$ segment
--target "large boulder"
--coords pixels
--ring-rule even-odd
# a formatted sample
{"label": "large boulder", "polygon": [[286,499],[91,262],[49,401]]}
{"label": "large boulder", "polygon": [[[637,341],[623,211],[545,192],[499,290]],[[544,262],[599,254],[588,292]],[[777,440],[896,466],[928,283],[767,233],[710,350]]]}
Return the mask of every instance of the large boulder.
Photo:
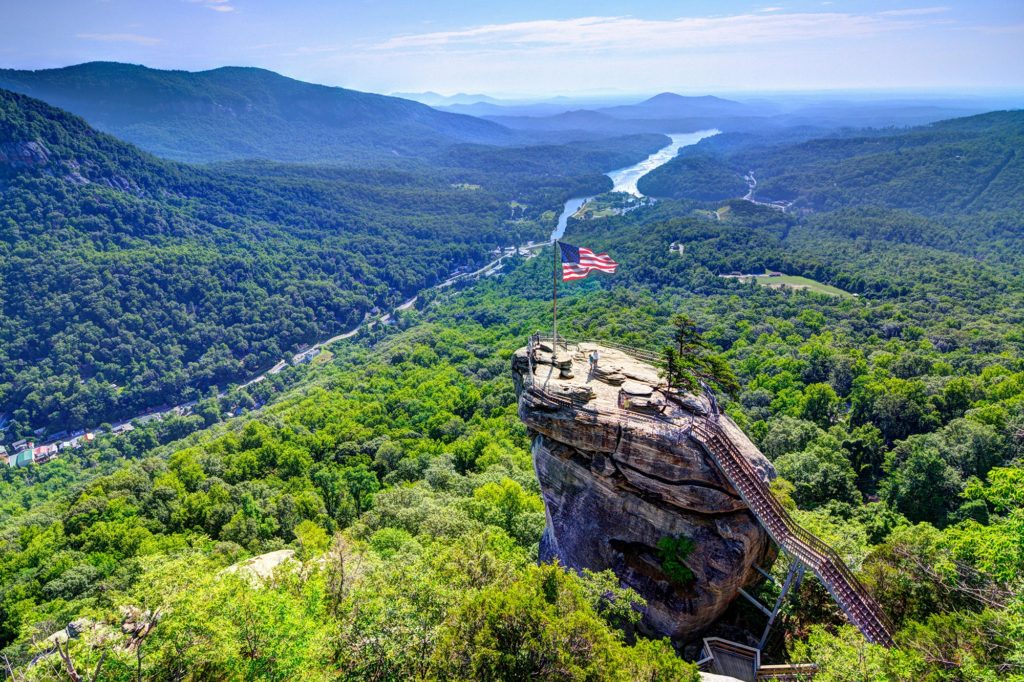
{"label": "large boulder", "polygon": [[[594,346],[581,346],[571,353],[574,379],[564,379],[543,365],[529,364],[524,348],[513,357],[513,376],[519,398],[519,413],[532,438],[532,453],[545,504],[547,523],[541,544],[541,560],[559,562],[574,569],[613,570],[623,583],[633,588],[647,600],[642,627],[650,633],[688,640],[714,622],[745,587],[757,582],[763,577],[754,566],[769,567],[777,553],[769,537],[702,447],[688,435],[690,419],[710,409],[704,397],[667,394],[656,369],[613,349],[599,348],[599,371],[591,371],[586,358]],[[695,578],[684,584],[666,574],[658,544],[664,537],[691,539],[696,549],[683,561]],[[722,416],[722,428],[766,481],[775,475],[771,464],[732,422]],[[589,396],[585,402],[550,399],[565,394]]]}

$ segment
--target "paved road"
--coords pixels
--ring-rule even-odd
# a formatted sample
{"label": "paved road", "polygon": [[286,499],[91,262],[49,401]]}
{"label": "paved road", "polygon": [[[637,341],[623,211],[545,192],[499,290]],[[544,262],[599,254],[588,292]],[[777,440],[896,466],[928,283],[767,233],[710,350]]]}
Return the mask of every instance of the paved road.
{"label": "paved road", "polygon": [[[504,252],[502,255],[476,270],[451,277],[439,284],[425,289],[396,307],[394,311],[367,320],[350,330],[315,343],[312,346],[291,357],[296,358],[307,355],[314,356],[327,345],[356,336],[359,332],[378,324],[388,324],[392,319],[395,312],[412,309],[421,294],[431,290],[449,287],[459,281],[478,278],[496,272],[501,263],[513,254]],[[196,400],[177,405],[152,408],[128,418],[112,423],[114,428],[137,422],[145,423],[172,414],[188,414],[196,404]],[[288,361],[283,359],[272,367],[240,384],[242,388],[254,385],[263,381],[268,377],[279,373],[289,365]],[[531,243],[516,248],[515,253],[525,254],[547,245],[551,242]],[[227,392],[222,390],[217,397],[224,397]],[[46,441],[39,444],[48,444],[55,441]]]}

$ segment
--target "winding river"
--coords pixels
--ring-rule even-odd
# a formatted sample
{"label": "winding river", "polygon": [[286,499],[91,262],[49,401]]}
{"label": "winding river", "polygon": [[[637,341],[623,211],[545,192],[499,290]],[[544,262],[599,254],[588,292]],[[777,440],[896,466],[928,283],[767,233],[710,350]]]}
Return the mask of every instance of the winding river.
{"label": "winding river", "polygon": [[[644,175],[674,158],[681,147],[692,145],[707,137],[717,134],[719,130],[703,130],[691,133],[669,135],[671,143],[636,164],[606,173],[613,183],[613,191],[628,193],[638,197],[643,196],[637,189],[637,182]],[[353,337],[362,329],[379,323],[387,324],[393,315],[389,313],[367,320],[347,332],[316,343],[290,359],[297,364],[302,356],[310,358],[326,345],[342,339]],[[146,421],[162,417],[171,413],[186,414],[195,406],[195,400],[175,406],[155,409],[118,422],[113,426],[120,426],[136,421]],[[566,201],[551,240],[559,239],[564,235],[569,217],[576,213],[591,197],[575,197]],[[461,279],[472,279],[493,271],[506,256],[502,255],[474,272],[457,275],[429,289],[446,287]],[[265,380],[267,376],[278,373],[288,366],[288,360],[281,360],[275,366],[243,383],[242,387],[250,386]],[[416,295],[397,307],[397,311],[413,307],[417,299]],[[543,245],[531,243],[523,248],[537,249]],[[227,394],[227,390],[218,393],[219,398]]]}
{"label": "winding river", "polygon": [[[637,185],[640,178],[674,158],[682,147],[693,145],[701,140],[720,133],[716,128],[689,133],[668,135],[670,143],[640,162],[627,167],[605,173],[613,181],[613,192],[624,192],[639,197],[644,196],[639,191]],[[591,197],[575,197],[566,201],[556,227],[551,236],[552,241],[559,239],[564,235],[569,217],[575,214]]]}

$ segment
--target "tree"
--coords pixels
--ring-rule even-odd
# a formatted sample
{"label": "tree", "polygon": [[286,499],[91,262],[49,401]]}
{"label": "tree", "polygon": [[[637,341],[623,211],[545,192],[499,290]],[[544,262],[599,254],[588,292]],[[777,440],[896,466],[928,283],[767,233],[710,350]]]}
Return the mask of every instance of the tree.
{"label": "tree", "polygon": [[656,545],[658,557],[661,562],[662,571],[674,582],[684,586],[690,584],[695,578],[695,574],[685,563],[686,559],[692,554],[696,546],[693,540],[682,536],[678,537],[664,536],[658,540]]}
{"label": "tree", "polygon": [[300,522],[293,530],[299,548],[298,557],[303,560],[315,558],[326,550],[330,542],[328,535],[324,529],[314,522],[307,519]]}
{"label": "tree", "polygon": [[909,445],[910,452],[903,461],[897,463],[891,455],[886,464],[888,478],[883,481],[880,490],[882,498],[913,522],[926,521],[941,527],[946,523],[947,515],[957,500],[963,484],[957,472],[944,461],[940,453],[925,441],[916,441]]}
{"label": "tree", "polygon": [[855,381],[852,397],[851,423],[858,425],[869,423],[875,424],[889,443],[929,429],[936,425],[934,415],[929,413],[924,385],[918,380],[891,379],[885,378],[871,380],[863,377]]}
{"label": "tree", "polygon": [[800,418],[813,422],[826,429],[831,425],[837,416],[840,400],[832,386],[826,383],[815,383],[807,386],[804,390],[804,395],[801,405]]}
{"label": "tree", "polygon": [[673,318],[674,334],[674,345],[665,349],[666,378],[670,388],[692,392],[697,392],[702,380],[731,396],[735,396],[740,390],[739,382],[724,358],[715,353],[712,346],[698,329],[695,322],[685,315],[679,314]]}
{"label": "tree", "polygon": [[357,515],[361,514],[367,507],[374,493],[380,491],[380,483],[375,473],[364,464],[360,464],[354,467],[348,467],[343,470],[342,475],[348,487],[349,492],[355,504]]}
{"label": "tree", "polygon": [[816,508],[833,501],[852,503],[860,501],[860,496],[855,485],[855,473],[839,442],[833,435],[829,434],[818,439],[811,443],[802,451],[789,453],[778,458],[774,463],[779,475],[792,482],[795,487],[794,497],[802,508]]}
{"label": "tree", "polygon": [[[577,577],[556,564],[529,567],[510,585],[492,585],[469,596],[460,607],[452,612],[440,632],[432,666],[433,677],[456,680],[588,680],[599,679],[696,680],[695,668],[668,653],[665,642],[650,643],[634,653],[620,641],[621,635],[610,630],[594,609],[588,592]],[[628,678],[630,669],[639,674]]]}
{"label": "tree", "polygon": [[544,527],[543,503],[538,495],[529,493],[517,482],[509,478],[505,478],[499,482],[489,482],[474,490],[469,506],[471,515],[482,522],[500,527],[525,545],[537,541]]}
{"label": "tree", "polygon": [[786,415],[782,415],[770,422],[767,432],[761,440],[761,448],[765,455],[773,461],[784,454],[802,450],[811,442],[825,434],[822,430],[810,422]]}
{"label": "tree", "polygon": [[870,423],[853,428],[842,442],[842,447],[847,453],[857,477],[858,485],[862,492],[873,492],[875,484],[882,473],[882,468],[884,461],[884,441],[880,431]]}

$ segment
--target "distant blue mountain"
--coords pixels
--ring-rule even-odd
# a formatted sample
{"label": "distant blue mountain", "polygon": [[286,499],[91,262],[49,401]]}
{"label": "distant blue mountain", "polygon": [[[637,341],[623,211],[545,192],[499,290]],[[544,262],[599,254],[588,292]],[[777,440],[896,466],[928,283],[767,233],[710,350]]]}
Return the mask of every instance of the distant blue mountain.
{"label": "distant blue mountain", "polygon": [[434,107],[444,107],[452,105],[469,105],[478,103],[499,104],[500,100],[481,94],[472,94],[458,93],[454,95],[447,96],[431,91],[425,92],[413,93],[392,93],[391,96],[410,100]]}
{"label": "distant blue mountain", "polygon": [[671,119],[716,116],[720,117],[750,115],[751,108],[742,103],[713,96],[684,96],[672,93],[662,93],[636,104],[607,107],[597,111],[614,118],[625,119]]}

